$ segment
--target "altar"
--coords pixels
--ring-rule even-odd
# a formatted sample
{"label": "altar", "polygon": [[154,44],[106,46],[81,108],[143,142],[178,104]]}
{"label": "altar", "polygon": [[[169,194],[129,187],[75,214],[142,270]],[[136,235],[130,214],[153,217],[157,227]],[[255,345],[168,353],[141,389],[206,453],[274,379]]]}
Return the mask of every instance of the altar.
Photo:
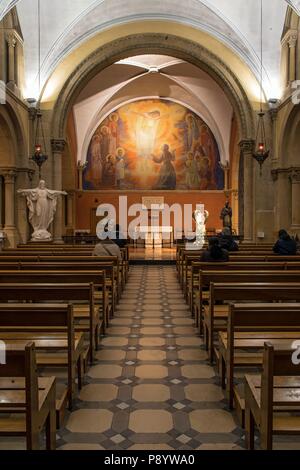
{"label": "altar", "polygon": [[161,248],[165,245],[172,247],[174,242],[173,227],[169,226],[140,226],[136,227],[136,231],[135,244],[139,240],[145,240],[145,248]]}

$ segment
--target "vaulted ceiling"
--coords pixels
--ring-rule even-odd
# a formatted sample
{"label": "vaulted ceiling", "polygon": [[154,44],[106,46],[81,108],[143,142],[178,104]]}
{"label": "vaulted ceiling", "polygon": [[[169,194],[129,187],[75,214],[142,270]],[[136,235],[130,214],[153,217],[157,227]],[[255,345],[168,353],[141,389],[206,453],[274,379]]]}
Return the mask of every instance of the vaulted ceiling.
{"label": "vaulted ceiling", "polygon": [[214,134],[217,141],[222,161],[230,160],[229,152],[233,111],[232,107],[223,90],[203,71],[189,63],[172,57],[157,55],[142,55],[119,61],[96,75],[81,92],[73,109],[76,130],[78,154],[76,159],[85,161],[90,140],[96,129],[106,116],[121,105],[144,98],[162,98],[182,104],[200,116],[208,125]]}
{"label": "vaulted ceiling", "polygon": [[[73,50],[89,38],[116,25],[142,20],[151,20],[177,22],[209,33],[234,51],[259,79],[260,57],[260,37],[259,10],[260,0],[251,0],[246,2],[242,0],[148,0],[44,0],[41,3],[42,83],[45,83],[58,64]],[[280,43],[286,11],[288,3],[300,14],[300,0],[264,0],[264,88],[268,98],[280,97]],[[38,73],[38,37],[37,0],[0,0],[0,17],[16,5],[24,38],[27,96],[33,95]]]}

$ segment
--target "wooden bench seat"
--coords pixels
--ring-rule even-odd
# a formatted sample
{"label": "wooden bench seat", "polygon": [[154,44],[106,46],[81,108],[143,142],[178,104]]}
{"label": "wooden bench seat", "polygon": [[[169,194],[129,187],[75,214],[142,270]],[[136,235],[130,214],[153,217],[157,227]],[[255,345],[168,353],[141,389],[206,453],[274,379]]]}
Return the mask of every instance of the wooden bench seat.
{"label": "wooden bench seat", "polygon": [[[214,353],[214,332],[219,331],[217,327],[215,329],[215,314],[214,314],[217,301],[224,301],[229,303],[236,302],[257,302],[264,303],[284,301],[287,302],[296,301],[300,301],[300,283],[278,282],[243,283],[239,282],[231,283],[215,283],[211,282],[210,287],[210,296],[208,314],[204,316],[205,345],[209,352],[209,357],[211,362],[213,361]],[[222,324],[222,328],[224,331],[224,327]]]}
{"label": "wooden bench seat", "polygon": [[[200,271],[204,272],[211,271],[219,272],[230,271],[274,271],[291,270],[300,271],[300,262],[282,262],[244,263],[231,262],[225,263],[214,263],[192,262],[188,285],[187,287],[188,291],[188,299],[192,315],[196,320],[196,324],[198,327],[199,319],[199,293]],[[209,289],[209,283],[206,288]]]}
{"label": "wooden bench seat", "polygon": [[[49,450],[54,450],[56,446],[55,392],[55,386],[56,382],[54,377],[40,378],[37,376],[36,367],[35,348],[33,343],[28,343],[20,347],[8,346],[6,350],[6,364],[1,365],[0,370],[0,393],[1,397],[0,404],[0,436],[26,436],[26,445],[28,450],[40,450],[40,432],[44,427],[46,431],[46,448]],[[23,411],[23,415],[18,416],[14,416],[15,411]]]}
{"label": "wooden bench seat", "polygon": [[[77,325],[75,322],[75,329],[84,332],[88,332],[89,336],[89,351],[90,361],[93,362],[94,356],[94,352],[98,347],[100,333],[103,328],[103,320],[100,318],[98,310],[95,306],[94,295],[94,284],[92,283],[56,283],[25,283],[0,283],[0,302],[47,302],[55,303],[60,302],[83,302],[87,305],[89,310],[88,325]],[[102,288],[105,289],[105,272],[102,281],[103,281]],[[64,280],[60,276],[60,281]],[[81,315],[78,320],[82,320]],[[77,322],[76,316],[75,321]]]}
{"label": "wooden bench seat", "polygon": [[273,435],[300,435],[300,418],[299,414],[300,400],[300,379],[299,381],[300,370],[299,365],[293,364],[292,359],[293,348],[277,348],[270,342],[264,344],[263,359],[263,370],[261,375],[255,376],[246,375],[245,382],[245,415],[246,437],[246,445],[248,449],[254,450],[254,430],[256,425],[260,433],[260,447],[264,450],[272,450],[273,446]]}
{"label": "wooden bench seat", "polygon": [[[256,367],[261,365],[262,361],[262,353],[265,341],[269,341],[275,342],[278,347],[290,346],[292,342],[299,338],[300,330],[300,304],[281,303],[277,304],[231,304],[229,313],[227,331],[219,333],[219,354],[221,381],[224,388],[226,383],[227,396],[230,408],[233,407],[234,398],[238,393],[234,393],[234,374],[235,368],[242,367]],[[244,413],[242,408],[239,412]]]}
{"label": "wooden bench seat", "polygon": [[75,379],[77,366],[78,388],[81,388],[82,378],[82,354],[84,346],[83,334],[74,332],[73,308],[71,304],[0,304],[0,337],[7,345],[12,344],[16,345],[24,343],[24,341],[30,341],[34,342],[36,351],[36,361],[38,366],[49,367],[66,368],[68,380],[67,393],[65,393],[63,389],[57,401],[63,408],[57,406],[57,421],[59,427],[66,405],[68,403],[71,410],[73,400],[76,394],[76,388]]}

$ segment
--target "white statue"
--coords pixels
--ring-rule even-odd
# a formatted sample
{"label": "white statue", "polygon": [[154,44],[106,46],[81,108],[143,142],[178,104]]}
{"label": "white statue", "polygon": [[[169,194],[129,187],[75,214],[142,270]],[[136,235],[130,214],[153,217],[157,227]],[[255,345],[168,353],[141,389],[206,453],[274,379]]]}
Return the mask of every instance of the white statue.
{"label": "white statue", "polygon": [[198,209],[193,213],[193,217],[196,223],[196,239],[194,243],[188,243],[186,246],[187,249],[194,250],[201,250],[203,247],[205,243],[206,229],[206,222],[209,216],[209,212],[206,210],[202,209]]}
{"label": "white statue", "polygon": [[45,181],[41,180],[37,188],[24,190],[19,190],[17,192],[26,197],[29,211],[29,220],[34,230],[32,237],[32,241],[48,241],[52,240],[52,235],[48,232],[48,228],[53,221],[56,210],[58,196],[63,195],[67,195],[67,193],[63,191],[56,191],[47,189]]}

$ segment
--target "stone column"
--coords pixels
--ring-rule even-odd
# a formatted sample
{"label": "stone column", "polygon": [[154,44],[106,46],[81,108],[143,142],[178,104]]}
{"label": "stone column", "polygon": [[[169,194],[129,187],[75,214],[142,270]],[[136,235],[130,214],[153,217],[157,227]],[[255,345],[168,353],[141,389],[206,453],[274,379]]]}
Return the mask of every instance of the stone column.
{"label": "stone column", "polygon": [[67,224],[68,230],[70,230],[74,231],[74,192],[68,192],[67,201]]}
{"label": "stone column", "polygon": [[10,170],[4,173],[5,191],[5,224],[4,231],[6,234],[9,246],[14,247],[18,244],[17,230],[15,224],[15,185],[16,173],[14,170]]}
{"label": "stone column", "polygon": [[230,170],[230,165],[228,161],[224,162],[226,163],[221,163],[220,165],[222,169],[224,172],[224,190],[227,191],[231,189],[229,186],[230,186],[229,182]]}
{"label": "stone column", "polygon": [[288,40],[289,50],[289,80],[292,84],[296,79],[296,46],[298,37],[297,33],[292,33],[289,38]]}
{"label": "stone column", "polygon": [[253,228],[254,222],[254,194],[253,161],[253,155],[255,143],[252,139],[248,139],[240,142],[241,154],[241,158],[243,158],[244,175],[243,194],[243,203],[244,201],[243,216],[244,219],[243,224],[243,228],[244,242],[253,242],[254,238]]}
{"label": "stone column", "polygon": [[274,185],[274,198],[275,202],[274,207],[274,238],[280,229],[287,229],[290,227],[291,215],[291,184],[289,178],[288,169],[276,169],[272,170],[272,174]]}
{"label": "stone column", "polygon": [[300,168],[296,168],[291,171],[290,177],[292,184],[292,222],[291,231],[295,232],[299,234],[300,232]]}
{"label": "stone column", "polygon": [[272,127],[272,165],[276,165],[278,161],[278,134],[277,130],[278,116],[278,109],[276,108],[272,108],[274,109],[270,109],[269,114],[271,119]]}
{"label": "stone column", "polygon": [[1,176],[0,179],[0,230],[4,229],[3,228],[2,222],[3,218],[2,208],[3,206],[2,200],[3,194],[3,182],[2,175],[0,175]]}
{"label": "stone column", "polygon": [[238,233],[239,226],[238,213],[239,195],[239,191],[235,189],[236,190],[232,190],[232,205],[233,215],[232,226],[235,233]]}
{"label": "stone column", "polygon": [[[53,139],[51,142],[53,158],[53,175],[54,187],[53,189],[57,190],[62,191],[62,156],[66,143],[64,139]],[[54,220],[54,231],[53,235],[54,243],[63,243],[62,236],[64,224],[63,213],[63,202],[62,197],[64,196],[59,196],[57,200],[57,208]]]}
{"label": "stone column", "polygon": [[8,86],[12,89],[14,89],[16,85],[15,78],[15,49],[17,41],[13,33],[8,33],[10,34],[7,34],[6,38],[8,45]]}
{"label": "stone column", "polygon": [[84,163],[80,162],[79,161],[77,166],[78,170],[78,188],[81,192],[83,189],[83,172],[85,168],[86,165]]}

